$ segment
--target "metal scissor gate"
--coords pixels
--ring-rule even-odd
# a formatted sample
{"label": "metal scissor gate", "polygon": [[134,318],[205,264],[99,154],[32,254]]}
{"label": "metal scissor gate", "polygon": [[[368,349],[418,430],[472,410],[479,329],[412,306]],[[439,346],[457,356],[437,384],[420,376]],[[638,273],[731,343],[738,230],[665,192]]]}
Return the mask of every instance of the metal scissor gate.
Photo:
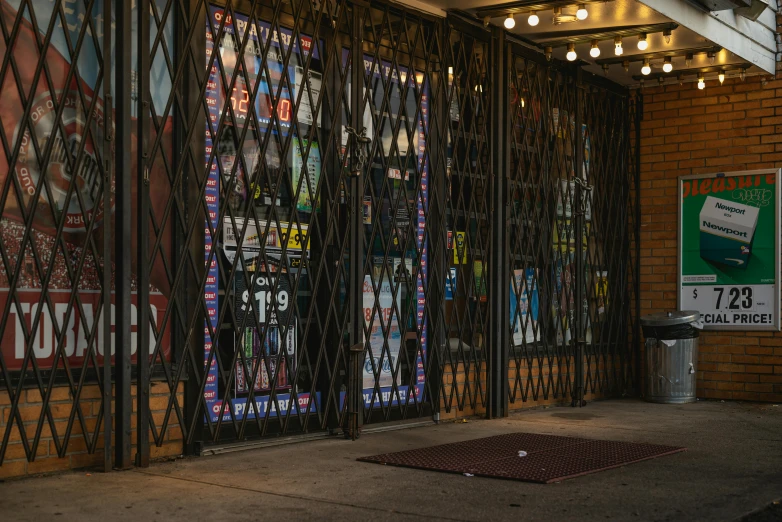
{"label": "metal scissor gate", "polygon": [[0,421],[0,462],[36,457],[47,444],[62,458],[78,446],[89,454],[102,450],[105,467],[132,465],[149,465],[150,447],[182,442],[185,452],[198,453],[203,445],[308,432],[337,432],[356,437],[364,424],[462,414],[502,415],[524,402],[624,393],[635,388],[638,218],[635,99],[616,85],[556,62],[459,12],[440,19],[380,2],[299,0],[267,1],[136,0],[135,4],[105,0],[1,0],[2,56],[0,113],[2,234],[0,238],[0,400],[7,414]]}

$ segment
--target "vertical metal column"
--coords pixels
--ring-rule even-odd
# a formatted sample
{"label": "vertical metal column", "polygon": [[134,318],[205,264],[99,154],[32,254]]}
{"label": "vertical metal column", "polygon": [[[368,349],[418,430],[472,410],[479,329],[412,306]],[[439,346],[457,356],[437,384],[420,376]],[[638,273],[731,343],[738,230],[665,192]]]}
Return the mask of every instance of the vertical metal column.
{"label": "vertical metal column", "polygon": [[[363,225],[362,212],[364,188],[364,175],[363,170],[357,175],[351,176],[351,184],[349,218],[350,235],[349,274],[350,328],[350,346],[354,347],[358,344],[363,344],[363,306],[362,297],[364,254],[363,249]],[[363,43],[363,17],[364,7],[354,2],[351,47],[351,126],[361,135],[363,122],[364,88]],[[358,390],[348,389],[349,401],[359,406],[356,426],[359,431],[363,423],[363,401],[359,400],[361,394]],[[356,147],[360,146],[355,136],[351,142],[351,162],[353,162],[357,153]],[[352,347],[350,357],[363,357],[363,351],[358,355]]]}
{"label": "vertical metal column", "polygon": [[112,201],[111,196],[111,182],[113,138],[113,118],[110,69],[112,61],[111,39],[112,31],[112,0],[104,0],[103,4],[102,53],[103,66],[104,132],[103,156],[104,162],[103,193],[103,203],[105,222],[103,229],[103,256],[104,260],[102,285],[103,293],[103,308],[101,314],[104,344],[103,348],[104,354],[102,373],[103,386],[102,393],[102,405],[104,445],[104,471],[111,471],[112,467],[112,378],[110,348],[111,342],[111,245],[112,233],[111,228],[108,224]]}
{"label": "vertical metal column", "polygon": [[149,393],[150,389],[149,354],[150,335],[149,322],[149,188],[150,177],[148,161],[149,121],[149,56],[150,52],[149,31],[149,0],[137,0],[137,18],[138,22],[137,36],[138,62],[137,87],[137,204],[137,272],[138,288],[137,337],[138,341],[137,354],[137,431],[136,467],[148,467],[150,455],[149,442]]}
{"label": "vertical metal column", "polygon": [[634,232],[635,236],[635,279],[634,283],[635,301],[635,317],[633,334],[635,358],[635,379],[636,393],[641,394],[641,352],[640,317],[641,313],[640,294],[640,258],[641,254],[640,237],[641,226],[640,219],[640,188],[640,172],[641,166],[640,157],[641,137],[640,133],[644,107],[643,95],[639,87],[636,94],[635,115],[635,159],[635,203],[634,214],[635,226]]}
{"label": "vertical metal column", "polygon": [[505,30],[493,27],[491,75],[492,79],[491,102],[491,147],[493,159],[491,168],[492,184],[492,211],[490,219],[491,235],[490,263],[489,348],[488,361],[490,416],[495,417],[508,416],[508,383],[509,299],[507,227],[507,171],[509,164],[509,147],[504,146],[509,137],[507,102],[508,79],[507,75],[510,53],[506,52]]}
{"label": "vertical metal column", "polygon": [[115,169],[116,175],[115,186],[114,239],[115,289],[115,323],[116,423],[115,466],[121,470],[132,466],[131,455],[131,348],[130,344],[131,270],[131,143],[131,90],[132,86],[131,69],[131,3],[123,0],[115,0],[116,29],[115,34],[116,41],[115,84],[117,104],[115,126],[116,130]]}
{"label": "vertical metal column", "polygon": [[[177,12],[181,14],[174,24],[175,46],[174,61],[183,71],[180,86],[183,105],[173,104],[174,131],[173,136],[173,172],[182,171],[182,182],[172,185],[172,197],[182,197],[184,213],[172,212],[171,225],[173,229],[172,238],[173,266],[182,267],[182,274],[198,284],[180,285],[171,295],[168,306],[178,306],[181,311],[174,313],[170,325],[171,345],[178,363],[187,365],[188,378],[185,382],[184,415],[189,427],[183,451],[188,455],[200,454],[203,440],[208,437],[204,417],[206,413],[201,407],[205,374],[196,370],[204,364],[205,343],[203,335],[188,335],[188,324],[203,325],[206,318],[203,285],[207,268],[204,264],[188,266],[187,258],[198,259],[203,257],[206,234],[201,226],[195,227],[188,239],[188,216],[201,215],[204,203],[201,188],[208,174],[200,162],[206,149],[205,132],[206,114],[202,109],[204,98],[202,89],[209,73],[206,69],[206,29],[207,5],[199,0],[186,0]],[[219,349],[216,343],[213,349]]]}
{"label": "vertical metal column", "polygon": [[574,321],[575,331],[574,342],[575,370],[576,374],[571,406],[583,406],[584,386],[584,358],[585,336],[583,314],[584,287],[585,283],[584,248],[583,240],[584,234],[584,208],[582,204],[582,193],[581,172],[583,161],[582,127],[584,106],[582,98],[582,69],[577,66],[575,77],[575,135],[572,140],[575,145],[574,162],[574,192],[571,207],[573,209],[575,238],[575,275],[574,279],[575,287]]}

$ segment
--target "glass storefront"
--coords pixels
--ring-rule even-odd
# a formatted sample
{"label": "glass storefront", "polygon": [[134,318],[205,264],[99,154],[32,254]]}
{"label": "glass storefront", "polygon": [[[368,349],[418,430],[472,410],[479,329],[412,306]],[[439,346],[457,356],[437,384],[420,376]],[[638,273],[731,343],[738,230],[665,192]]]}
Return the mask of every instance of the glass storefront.
{"label": "glass storefront", "polygon": [[[50,32],[49,69],[22,66],[23,75],[6,71],[0,105],[5,163],[0,244],[1,390],[63,382],[77,395],[86,385],[111,383],[103,350],[121,321],[102,317],[108,302],[128,302],[134,378],[168,396],[161,412],[147,417],[155,443],[163,444],[175,428],[188,445],[345,428],[350,394],[360,398],[362,423],[436,417],[441,412],[483,412],[497,402],[568,396],[574,389],[575,325],[582,325],[586,388],[604,390],[623,382],[628,331],[622,325],[629,293],[630,249],[630,191],[623,171],[630,162],[628,93],[576,75],[560,63],[518,53],[499,33],[452,13],[443,20],[379,2],[367,6],[302,0],[280,6],[220,3],[192,5],[154,0],[148,18],[132,16],[131,118],[117,121],[116,85],[106,90],[102,78],[116,70],[114,51],[103,52],[97,4],[92,16],[68,17],[67,31],[50,20],[61,15],[45,2],[34,2],[36,18],[18,2],[2,2],[3,23],[19,37],[5,52],[16,63],[30,62],[36,34]],[[117,181],[108,162],[127,137],[131,149],[130,190]],[[117,250],[125,242],[132,254],[128,293],[116,281]],[[114,203],[121,197],[132,201],[130,231],[117,227]],[[582,221],[573,202],[578,183],[592,188]],[[497,392],[499,380],[506,380],[507,398]],[[509,71],[493,66],[508,57]],[[493,96],[502,94],[505,107],[497,107]]]}

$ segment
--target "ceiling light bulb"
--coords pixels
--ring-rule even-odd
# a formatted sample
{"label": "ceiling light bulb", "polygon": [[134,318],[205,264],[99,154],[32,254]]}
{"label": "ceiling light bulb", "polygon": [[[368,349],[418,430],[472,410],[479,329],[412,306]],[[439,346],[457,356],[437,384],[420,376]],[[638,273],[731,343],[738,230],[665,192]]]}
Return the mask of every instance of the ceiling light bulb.
{"label": "ceiling light bulb", "polygon": [[643,63],[643,67],[642,67],[641,71],[643,75],[649,75],[651,71],[651,69],[650,64],[648,59],[645,59]]}
{"label": "ceiling light bulb", "polygon": [[600,50],[598,46],[598,42],[597,40],[593,40],[591,45],[590,54],[591,57],[595,58],[599,57],[600,53]]}
{"label": "ceiling light bulb", "polygon": [[629,73],[629,67],[630,63],[629,60],[624,60],[622,64],[623,67],[626,73]]}
{"label": "ceiling light bulb", "polygon": [[746,71],[745,69],[741,69],[739,76],[741,81],[744,81],[746,77]]}
{"label": "ceiling light bulb", "polygon": [[566,57],[568,61],[575,61],[577,57],[577,55],[574,49],[574,44],[570,42],[567,46],[567,53]]}
{"label": "ceiling light bulb", "polygon": [[673,70],[672,61],[671,57],[666,57],[664,61],[663,68],[664,73],[669,73]]}
{"label": "ceiling light bulb", "polygon": [[515,19],[513,14],[512,13],[507,15],[507,17],[504,22],[504,27],[509,30],[514,28],[516,23],[515,24]]}
{"label": "ceiling light bulb", "polygon": [[576,16],[578,20],[584,20],[588,17],[588,13],[584,4],[580,4],[577,9]]}
{"label": "ceiling light bulb", "polygon": [[528,20],[528,24],[531,26],[537,26],[539,22],[539,18],[535,12],[534,11],[529,15]]}
{"label": "ceiling light bulb", "polygon": [[623,54],[622,40],[621,36],[617,36],[614,40],[615,46],[615,55],[619,56]]}
{"label": "ceiling light bulb", "polygon": [[714,65],[716,56],[714,52],[708,52],[707,54],[709,61],[710,65]]}
{"label": "ceiling light bulb", "polygon": [[721,70],[718,75],[718,79],[721,85],[723,83],[725,79],[725,72]]}
{"label": "ceiling light bulb", "polygon": [[697,85],[698,89],[703,90],[705,87],[705,83],[704,78],[703,76],[699,76],[698,79],[698,83]]}
{"label": "ceiling light bulb", "polygon": [[639,50],[643,51],[647,49],[648,48],[647,35],[645,34],[640,34],[638,37],[638,42],[637,46]]}
{"label": "ceiling light bulb", "polygon": [[671,43],[672,31],[669,29],[663,32],[665,42],[667,45]]}
{"label": "ceiling light bulb", "polygon": [[691,53],[687,53],[685,59],[685,63],[686,67],[690,67],[692,63],[693,59],[693,54]]}
{"label": "ceiling light bulb", "polygon": [[552,57],[553,49],[552,47],[545,47],[544,53],[546,58],[546,60],[550,61]]}

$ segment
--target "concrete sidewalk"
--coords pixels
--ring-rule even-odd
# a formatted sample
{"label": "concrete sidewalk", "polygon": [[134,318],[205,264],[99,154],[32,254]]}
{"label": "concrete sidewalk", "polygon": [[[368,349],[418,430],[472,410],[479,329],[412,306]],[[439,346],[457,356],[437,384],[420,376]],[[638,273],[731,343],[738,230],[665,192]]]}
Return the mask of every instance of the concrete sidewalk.
{"label": "concrete sidewalk", "polygon": [[[735,520],[782,497],[782,405],[704,402],[688,405],[655,405],[632,400],[593,402],[581,410],[561,407],[525,411],[505,419],[442,425],[366,434],[356,442],[333,438],[157,464],[146,470],[105,474],[79,472],[0,483],[0,517],[3,521],[50,520],[216,521],[229,520],[534,520]],[[512,432],[529,432],[686,446],[686,452],[549,485],[542,485],[414,470],[356,462],[357,457]]]}

